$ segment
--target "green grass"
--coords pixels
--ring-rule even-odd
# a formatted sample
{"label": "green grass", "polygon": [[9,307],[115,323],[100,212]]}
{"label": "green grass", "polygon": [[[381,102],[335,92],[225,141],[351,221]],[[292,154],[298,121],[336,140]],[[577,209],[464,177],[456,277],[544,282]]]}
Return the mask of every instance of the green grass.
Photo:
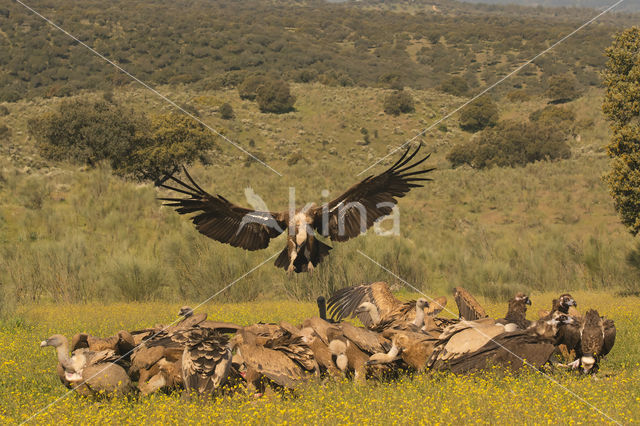
{"label": "green grass", "polygon": [[[506,374],[498,370],[463,376],[443,374],[423,374],[390,383],[370,382],[366,384],[311,382],[292,395],[273,395],[257,400],[241,392],[231,396],[220,397],[205,405],[182,401],[179,395],[158,395],[111,401],[96,401],[67,394],[55,375],[56,360],[52,350],[37,347],[40,341],[54,333],[71,334],[82,331],[108,336],[123,328],[132,329],[174,321],[179,304],[147,303],[32,305],[22,306],[11,319],[0,325],[0,423],[13,424],[39,413],[31,422],[39,424],[65,423],[127,423],[184,422],[283,423],[377,423],[481,423],[485,424],[526,423],[610,423],[595,407],[624,425],[640,419],[639,329],[636,312],[640,299],[633,297],[618,298],[606,293],[579,292],[574,294],[582,312],[591,306],[615,320],[618,328],[618,339],[612,352],[603,362],[602,369],[596,378],[578,376],[557,370],[549,377],[530,371],[515,375]],[[258,321],[275,322],[283,320],[296,324],[315,313],[314,304],[287,301],[234,304],[222,304],[216,299],[202,308],[212,318],[246,324]],[[547,308],[554,293],[534,293],[530,318],[535,318],[537,309]],[[507,306],[480,299],[492,316],[503,315]],[[403,298],[416,297],[405,292]]]}
{"label": "green grass", "polygon": [[[290,297],[306,301],[347,285],[394,278],[358,253],[358,249],[419,288],[444,292],[461,284],[480,294],[504,299],[517,290],[548,290],[603,289],[629,294],[638,293],[638,272],[623,261],[635,242],[619,222],[601,177],[609,165],[602,148],[609,133],[599,108],[601,92],[594,89],[568,106],[576,112],[576,136],[572,143],[574,154],[571,160],[535,163],[522,168],[451,169],[444,157],[453,144],[470,138],[450,118],[446,134],[434,128],[421,138],[432,155],[433,181],[400,201],[400,238],[381,237],[371,232],[347,243],[335,244],[331,255],[314,274],[287,279],[284,272],[266,264],[220,296],[226,301]],[[11,145],[20,148],[0,157],[0,279],[5,299],[19,303],[35,300],[79,301],[174,300],[206,298],[283,248],[284,237],[275,240],[267,250],[250,253],[212,241],[196,233],[189,221],[154,200],[161,193],[150,186],[115,178],[105,166],[92,169],[42,162],[26,133],[25,118],[56,106],[56,99],[10,104],[11,114],[3,119],[13,130]],[[398,152],[362,176],[358,173],[464,100],[432,91],[414,91],[417,112],[395,118],[382,114],[383,89],[330,88],[317,84],[295,85],[296,112],[282,115],[261,114],[254,103],[240,100],[235,91],[196,91],[160,88],[178,102],[187,102],[199,108],[203,119],[252,152],[260,153],[270,165],[283,174],[282,178],[257,163],[246,163],[246,155],[219,139],[218,150],[211,153],[212,165],[192,167],[193,174],[204,188],[245,206],[244,187],[252,187],[274,211],[288,208],[289,187],[295,187],[297,204],[325,201],[320,190],[328,189],[332,198],[369,173],[378,173],[398,157]],[[132,90],[115,93],[118,101],[153,114],[169,108],[146,91]],[[545,105],[541,100],[499,104],[502,117],[524,116]],[[230,121],[218,119],[217,106],[230,101],[237,117]],[[367,147],[355,144],[367,127],[372,142]],[[294,165],[289,158],[300,158]]]}

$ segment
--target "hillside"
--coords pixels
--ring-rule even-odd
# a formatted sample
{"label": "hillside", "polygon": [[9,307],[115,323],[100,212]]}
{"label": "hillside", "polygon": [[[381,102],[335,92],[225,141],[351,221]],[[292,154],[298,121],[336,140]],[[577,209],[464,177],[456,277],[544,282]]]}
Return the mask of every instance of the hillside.
{"label": "hillside", "polygon": [[[433,182],[400,200],[400,237],[384,237],[373,234],[336,245],[328,261],[313,275],[290,278],[267,264],[218,297],[224,300],[289,297],[308,299],[347,285],[376,280],[396,280],[357,252],[361,251],[431,295],[461,284],[487,297],[507,297],[516,287],[531,291],[604,288],[636,293],[636,272],[621,260],[633,247],[633,239],[619,223],[601,176],[609,163],[602,149],[609,133],[599,108],[602,92],[595,88],[570,105],[581,125],[571,142],[573,157],[568,160],[535,163],[523,168],[451,169],[445,157],[452,145],[471,137],[457,126],[455,118],[425,134],[422,141],[433,154],[430,164],[437,167]],[[9,290],[5,298],[39,298],[72,301],[99,297],[115,300],[204,298],[283,248],[282,236],[263,252],[247,252],[211,241],[195,232],[189,222],[153,199],[160,193],[151,186],[115,178],[107,167],[90,168],[48,163],[40,158],[25,130],[26,118],[56,107],[61,98],[6,103],[11,113],[2,119],[12,130],[11,144],[3,145],[0,214],[1,233],[0,280]],[[204,188],[245,205],[244,187],[251,187],[275,210],[287,208],[289,187],[295,187],[297,202],[322,201],[321,189],[327,189],[333,197],[363,177],[356,174],[464,100],[430,90],[412,90],[417,101],[415,113],[392,118],[382,112],[382,98],[389,89],[331,88],[315,83],[292,86],[298,99],[295,112],[279,115],[260,113],[253,102],[240,100],[236,90],[204,91],[184,86],[159,88],[171,98],[197,107],[203,119],[283,174],[282,178],[219,139],[207,165],[191,169]],[[142,111],[161,112],[170,108],[144,89],[116,90],[115,99]],[[534,99],[524,102],[499,102],[502,117],[523,117],[546,104]],[[229,121],[219,119],[217,109],[223,102],[232,103],[237,118]],[[364,126],[372,136],[370,145],[360,143]],[[378,172],[396,156],[392,156],[372,170]]]}
{"label": "hillside", "polygon": [[[609,1],[609,2],[598,0],[464,0],[465,2],[472,3],[481,3],[503,5],[539,6],[548,7],[569,7],[592,8],[602,10],[611,5],[615,4],[617,1]],[[640,11],[640,3],[628,0],[616,7],[615,11],[637,12]]]}
{"label": "hillside", "polygon": [[[233,88],[251,74],[274,74],[295,82],[320,82],[327,85],[381,87],[403,85],[418,89],[437,87],[455,75],[463,76],[471,88],[479,88],[496,81],[520,63],[532,57],[592,17],[593,9],[550,10],[537,8],[490,7],[447,1],[431,2],[360,2],[336,4],[314,1],[167,1],[149,2],[145,0],[105,2],[90,0],[81,2],[64,1],[54,4],[40,0],[30,4],[35,10],[137,77],[151,84],[196,84],[199,89]],[[100,90],[129,85],[130,79],[17,3],[0,6],[0,102],[35,97],[68,96],[80,89]],[[598,84],[597,72],[604,63],[602,53],[616,31],[637,21],[632,15],[608,15],[601,18],[597,24],[571,38],[500,89],[516,86],[543,92],[554,75],[571,72],[585,88]]]}

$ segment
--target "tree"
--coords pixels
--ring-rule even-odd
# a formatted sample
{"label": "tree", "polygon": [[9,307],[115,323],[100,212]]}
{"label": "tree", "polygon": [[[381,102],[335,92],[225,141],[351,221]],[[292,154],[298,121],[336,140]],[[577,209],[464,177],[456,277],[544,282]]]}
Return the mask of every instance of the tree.
{"label": "tree", "polygon": [[489,97],[484,96],[477,99],[465,107],[461,112],[459,120],[460,127],[464,130],[472,132],[476,132],[488,127],[492,127],[496,125],[499,118],[499,114],[497,106]]}
{"label": "tree", "polygon": [[231,119],[234,117],[234,112],[232,107],[230,104],[225,102],[220,106],[219,110],[220,116],[221,118],[226,120]]}
{"label": "tree", "polygon": [[269,80],[259,87],[257,93],[256,100],[262,112],[277,113],[285,113],[292,110],[296,99],[290,92],[290,87],[284,80]]}
{"label": "tree", "polygon": [[575,99],[579,97],[580,93],[577,80],[570,74],[557,77],[551,80],[549,87],[546,93],[547,97],[551,99],[550,103],[554,104],[565,103]]}
{"label": "tree", "polygon": [[129,157],[123,158],[119,161],[113,161],[117,173],[134,176],[139,179],[145,178],[155,180],[173,172],[181,165],[188,165],[192,163],[207,151],[214,147],[215,138],[212,132],[200,123],[181,113],[171,113],[154,116],[150,119],[150,132],[140,139],[138,144]]}
{"label": "tree", "polygon": [[640,28],[634,27],[619,33],[611,46],[606,51],[608,59],[603,75],[606,91],[602,109],[610,121],[613,134],[607,149],[609,154],[613,159],[612,168],[606,177],[614,203],[623,223],[633,235],[637,235],[640,230],[640,115],[640,46]]}
{"label": "tree", "polygon": [[176,113],[154,116],[150,119],[143,114],[103,100],[93,102],[85,100],[76,100],[62,103],[57,110],[30,120],[28,125],[30,134],[35,138],[41,154],[47,159],[93,165],[101,161],[107,161],[116,174],[132,176],[139,179],[149,178],[154,180],[174,171],[179,165],[191,163],[214,146],[214,135],[200,123],[183,114]]}
{"label": "tree", "polygon": [[238,93],[241,99],[250,100],[252,101],[256,99],[258,89],[267,81],[266,77],[262,76],[255,76],[250,76],[244,79],[242,83],[238,87]]}
{"label": "tree", "polygon": [[137,143],[141,132],[146,126],[146,118],[142,115],[118,105],[102,100],[92,102],[87,100],[79,99],[61,103],[57,110],[29,120],[28,125],[29,131],[34,138],[43,157],[55,161],[65,160],[77,163],[93,165],[100,161],[120,158],[129,155]]}
{"label": "tree", "polygon": [[467,81],[463,78],[458,76],[454,76],[442,83],[439,88],[441,91],[457,96],[466,96],[469,91],[469,87]]}
{"label": "tree", "polygon": [[409,113],[415,111],[414,101],[411,95],[407,92],[403,90],[398,90],[386,96],[384,100],[383,106],[385,114],[394,115],[399,115],[403,113]]}
{"label": "tree", "polygon": [[466,143],[454,146],[447,157],[454,167],[464,164],[468,164],[475,168],[485,168],[495,166],[501,167],[510,166],[522,166],[528,163],[536,161],[569,158],[571,154],[570,149],[566,141],[566,134],[560,127],[542,122],[522,122],[506,120],[494,127],[485,129],[470,141]]}

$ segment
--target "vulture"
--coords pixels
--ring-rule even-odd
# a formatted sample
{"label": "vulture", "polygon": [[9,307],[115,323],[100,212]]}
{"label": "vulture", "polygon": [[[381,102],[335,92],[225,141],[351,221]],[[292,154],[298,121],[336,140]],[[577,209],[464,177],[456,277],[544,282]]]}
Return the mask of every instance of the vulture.
{"label": "vulture", "polygon": [[577,360],[582,367],[582,371],[586,374],[593,374],[598,371],[599,364],[599,360],[610,352],[615,342],[616,330],[613,320],[607,319],[600,316],[596,310],[590,308],[585,315],[581,333],[581,341],[580,346],[581,357]]}
{"label": "vulture", "polygon": [[468,291],[461,287],[456,287],[454,290],[454,299],[457,305],[459,313],[459,318],[469,321],[472,321],[488,317],[484,309]]}
{"label": "vulture", "polygon": [[200,397],[210,398],[215,390],[225,383],[230,373],[232,353],[227,345],[229,340],[226,336],[213,329],[196,326],[182,335],[185,341],[181,364],[181,370],[186,395],[196,395]]}
{"label": "vulture", "polygon": [[125,330],[121,330],[116,335],[106,338],[95,337],[87,333],[78,333],[72,337],[71,352],[74,352],[79,349],[87,349],[94,352],[105,351],[113,351],[118,357],[117,363],[128,370],[131,352],[132,353],[136,345],[133,335]]}
{"label": "vulture", "polygon": [[569,318],[564,316],[556,319],[547,320],[528,330],[518,330],[511,332],[504,332],[504,325],[498,324],[490,319],[479,320],[474,322],[462,321],[458,324],[446,329],[436,347],[427,364],[431,368],[437,370],[447,370],[456,373],[465,373],[471,371],[485,369],[493,365],[501,365],[515,371],[527,365],[539,368],[548,363],[555,351],[554,336],[560,325]]}
{"label": "vulture", "polygon": [[517,293],[509,302],[506,317],[495,321],[506,326],[507,331],[514,331],[518,329],[523,330],[528,328],[533,324],[526,317],[527,305],[531,305],[531,302],[528,296],[521,292]]}
{"label": "vulture", "polygon": [[41,347],[55,347],[59,364],[57,368],[58,374],[63,384],[83,396],[99,396],[126,395],[134,390],[130,379],[123,367],[115,363],[120,357],[111,349],[93,351],[87,348],[78,348],[69,357],[69,345],[66,336],[55,334],[40,343]]}
{"label": "vulture", "polygon": [[[386,282],[376,282],[371,284],[366,284],[344,288],[335,292],[329,299],[327,304],[330,315],[335,320],[340,321],[345,318],[357,316],[360,321],[368,328],[372,328],[382,324],[389,326],[394,323],[410,323],[416,321],[417,301],[403,303],[393,296]],[[420,303],[423,308],[424,315],[418,315],[417,323],[424,321],[425,316],[433,316],[440,312],[446,305],[446,298],[441,297],[428,302],[423,298]]]}
{"label": "vulture", "polygon": [[577,310],[577,303],[573,297],[570,294],[567,293],[560,295],[558,299],[553,299],[551,311],[540,311],[540,318],[550,319],[555,313],[569,315],[577,318],[580,316]]}
{"label": "vulture", "polygon": [[[199,232],[212,239],[251,251],[267,248],[272,239],[287,231],[287,243],[275,262],[276,267],[283,268],[289,273],[311,272],[333,248],[316,238],[316,233],[337,242],[343,242],[361,235],[378,220],[390,214],[398,199],[405,196],[411,188],[424,186],[420,182],[432,180],[423,176],[434,168],[415,170],[418,166],[428,159],[429,155],[410,164],[419,151],[419,147],[410,155],[410,147],[391,168],[375,176],[369,176],[333,200],[320,206],[313,203],[299,209],[279,212],[259,211],[235,205],[220,195],[212,195],[203,190],[191,177],[184,167],[184,172],[188,182],[179,179],[172,175],[163,180],[161,187],[183,194],[188,198],[160,198],[166,206],[175,207],[179,214],[196,214],[190,218]],[[173,181],[177,187],[164,184],[169,180]]]}
{"label": "vulture", "polygon": [[231,341],[230,348],[238,351],[246,368],[245,377],[248,386],[256,391],[263,392],[265,384],[262,379],[263,377],[284,388],[293,389],[307,379],[307,375],[302,367],[291,358],[287,352],[278,349],[282,349],[282,340],[273,344],[274,348],[267,347],[263,344],[257,335],[245,328],[236,334]]}

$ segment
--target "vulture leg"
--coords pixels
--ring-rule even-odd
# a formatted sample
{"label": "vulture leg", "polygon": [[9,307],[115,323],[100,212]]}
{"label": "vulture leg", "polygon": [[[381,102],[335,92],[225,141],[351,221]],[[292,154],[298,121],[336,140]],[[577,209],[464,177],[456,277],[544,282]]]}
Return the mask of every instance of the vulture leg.
{"label": "vulture leg", "polygon": [[139,383],[139,388],[143,395],[148,395],[156,392],[166,386],[167,384],[164,374],[160,372],[147,381]]}

